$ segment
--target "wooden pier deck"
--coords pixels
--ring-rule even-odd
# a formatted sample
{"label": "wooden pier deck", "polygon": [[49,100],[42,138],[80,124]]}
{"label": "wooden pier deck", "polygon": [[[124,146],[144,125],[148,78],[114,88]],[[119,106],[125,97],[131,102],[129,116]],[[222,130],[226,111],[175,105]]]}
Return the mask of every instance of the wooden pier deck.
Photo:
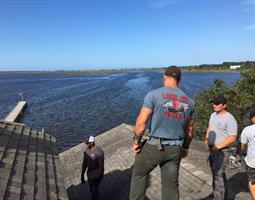
{"label": "wooden pier deck", "polygon": [[5,121],[9,122],[13,122],[17,121],[25,107],[26,107],[27,104],[26,101],[19,101],[17,105],[15,107],[9,114],[5,119]]}

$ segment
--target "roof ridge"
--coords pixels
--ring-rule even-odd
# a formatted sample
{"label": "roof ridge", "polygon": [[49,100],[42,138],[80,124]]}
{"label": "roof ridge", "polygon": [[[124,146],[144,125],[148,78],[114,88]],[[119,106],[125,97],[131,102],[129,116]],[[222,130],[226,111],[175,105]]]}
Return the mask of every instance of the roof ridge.
{"label": "roof ridge", "polygon": [[26,126],[25,124],[17,122],[11,122],[0,119],[0,123],[13,125]]}

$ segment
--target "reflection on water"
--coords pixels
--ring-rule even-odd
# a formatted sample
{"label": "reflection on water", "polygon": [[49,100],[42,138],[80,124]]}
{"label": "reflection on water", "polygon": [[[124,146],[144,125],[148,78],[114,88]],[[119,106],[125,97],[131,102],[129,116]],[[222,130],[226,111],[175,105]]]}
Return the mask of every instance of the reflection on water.
{"label": "reflection on water", "polygon": [[[46,132],[53,134],[57,137],[58,147],[61,151],[82,142],[87,135],[97,135],[122,123],[134,124],[135,120],[143,101],[144,97],[148,91],[162,86],[162,74],[155,72],[141,72],[139,73],[134,73],[107,75],[63,75],[41,74],[17,74],[9,76],[5,75],[0,75],[0,118],[4,118],[12,109],[20,98],[19,93],[23,93],[24,98],[28,102],[28,106],[20,119],[21,122],[29,126],[39,129],[44,128]],[[231,84],[240,77],[240,73],[184,73],[180,87],[193,97],[201,91],[209,87],[216,78],[225,80],[226,84]]]}

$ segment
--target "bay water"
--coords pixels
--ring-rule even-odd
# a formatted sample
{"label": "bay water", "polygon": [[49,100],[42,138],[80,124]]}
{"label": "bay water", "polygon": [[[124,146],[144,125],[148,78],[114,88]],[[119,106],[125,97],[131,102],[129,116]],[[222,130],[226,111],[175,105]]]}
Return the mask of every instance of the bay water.
{"label": "bay water", "polygon": [[[58,149],[62,151],[82,142],[87,137],[91,134],[95,136],[123,123],[134,125],[145,96],[148,91],[155,89],[163,85],[162,77],[162,73],[158,72],[130,72],[121,74],[89,75],[79,74],[43,73],[26,73],[0,74],[0,118],[3,119],[14,107],[21,98],[21,94],[28,104],[19,121],[29,126],[40,130],[44,128],[45,132],[56,136]],[[215,79],[222,79],[229,85],[234,84],[240,77],[240,73],[236,72],[203,72],[197,73],[183,73],[182,80],[180,86],[190,97],[194,97],[195,95],[211,86]]]}

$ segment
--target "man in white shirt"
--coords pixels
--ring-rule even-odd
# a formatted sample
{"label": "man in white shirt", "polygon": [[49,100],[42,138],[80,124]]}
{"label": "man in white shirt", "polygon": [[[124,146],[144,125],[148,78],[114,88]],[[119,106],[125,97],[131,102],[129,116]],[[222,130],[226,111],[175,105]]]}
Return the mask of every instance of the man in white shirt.
{"label": "man in white shirt", "polygon": [[254,200],[255,200],[255,106],[251,109],[250,113],[250,117],[252,125],[248,126],[244,128],[241,134],[241,150],[245,149],[247,146],[247,156],[245,157],[246,167],[248,179],[248,183],[249,189]]}

